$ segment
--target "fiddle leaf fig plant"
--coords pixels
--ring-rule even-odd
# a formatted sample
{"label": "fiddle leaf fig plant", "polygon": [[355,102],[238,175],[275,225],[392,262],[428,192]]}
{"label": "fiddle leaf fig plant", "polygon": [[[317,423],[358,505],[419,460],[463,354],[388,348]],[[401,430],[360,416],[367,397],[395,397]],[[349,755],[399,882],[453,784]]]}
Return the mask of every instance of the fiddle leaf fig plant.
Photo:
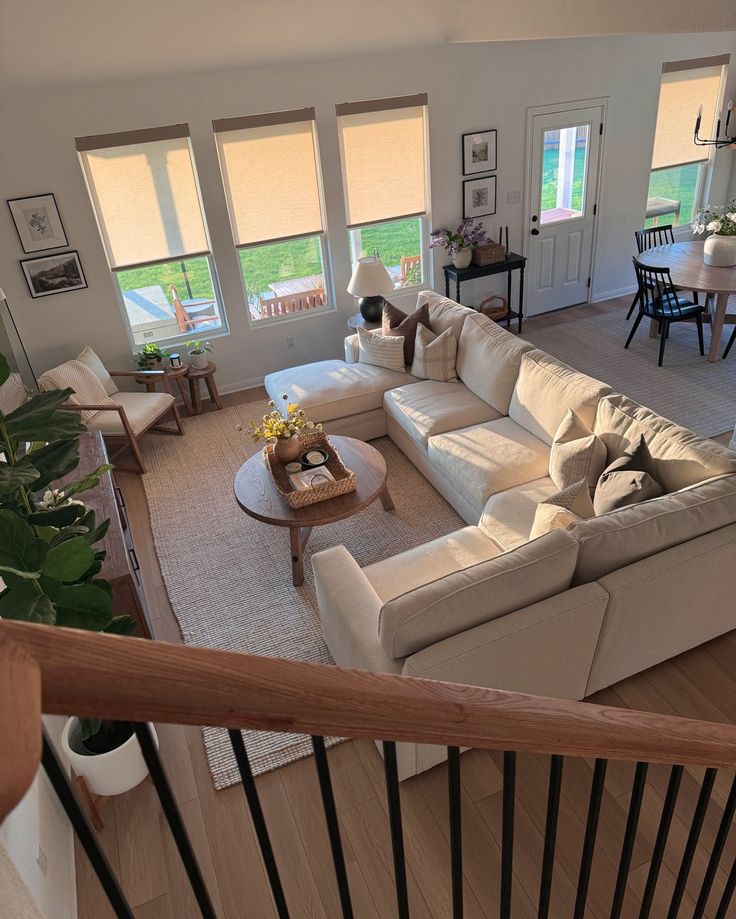
{"label": "fiddle leaf fig plant", "polygon": [[[6,416],[0,411],[0,577],[5,587],[0,594],[0,618],[121,634],[131,634],[135,625],[129,617],[113,617],[112,591],[108,582],[99,576],[106,553],[96,546],[108,530],[109,520],[97,522],[95,512],[76,497],[99,484],[101,474],[113,468],[108,463],[60,488],[54,484],[71,473],[79,464],[79,437],[87,429],[76,412],[62,409],[74,390],[66,389],[38,393]],[[83,739],[94,734],[100,725],[96,720],[82,719]],[[8,379],[11,370],[5,357],[0,354],[0,386]]]}

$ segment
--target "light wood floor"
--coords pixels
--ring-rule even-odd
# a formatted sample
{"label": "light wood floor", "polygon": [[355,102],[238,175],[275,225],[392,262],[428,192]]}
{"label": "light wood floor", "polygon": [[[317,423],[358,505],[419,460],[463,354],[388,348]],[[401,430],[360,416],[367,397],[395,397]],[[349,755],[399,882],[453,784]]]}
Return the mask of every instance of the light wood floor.
{"label": "light wood floor", "polygon": [[[199,729],[157,725],[162,755],[219,917],[267,919],[275,915],[240,785],[217,793],[213,787]],[[309,758],[256,779],[292,916],[332,919],[340,915],[313,760]],[[371,742],[347,742],[328,751],[355,913],[359,919],[382,919],[396,914],[382,761]],[[105,808],[102,842],[138,919],[183,919],[199,915],[151,784],[145,783],[128,794],[112,799]],[[736,631],[596,695],[595,702],[730,723],[736,714]],[[419,919],[443,919],[450,915],[449,855],[445,765],[401,784],[412,915]],[[466,917],[497,916],[500,869],[501,772],[499,756],[471,750],[461,757]],[[518,756],[514,918],[532,917],[537,899],[546,796],[548,762],[544,757]],[[566,760],[551,916],[560,919],[572,916],[592,767],[590,762]],[[630,794],[633,765],[609,764],[586,916],[608,916]],[[124,492],[156,635],[160,640],[181,641],[153,549],[147,505],[140,477],[120,474],[118,479]],[[669,771],[655,766],[650,772],[623,916],[634,917],[644,887]],[[651,917],[665,917],[703,772],[692,769],[685,773]],[[724,773],[718,777],[681,914],[690,916],[732,778]],[[77,852],[79,915],[82,919],[106,919],[112,914],[82,852]],[[711,916],[736,853],[736,833],[731,834],[706,916]],[[225,397],[227,403],[262,398],[262,390]],[[536,322],[555,322],[555,315]]]}

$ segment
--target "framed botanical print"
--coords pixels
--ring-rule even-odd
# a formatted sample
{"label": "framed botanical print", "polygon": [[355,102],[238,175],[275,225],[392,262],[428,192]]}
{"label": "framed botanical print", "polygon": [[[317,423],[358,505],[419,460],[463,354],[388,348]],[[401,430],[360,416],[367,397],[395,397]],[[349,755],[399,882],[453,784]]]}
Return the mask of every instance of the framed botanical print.
{"label": "framed botanical print", "polygon": [[496,175],[463,181],[463,218],[478,218],[496,214]]}
{"label": "framed botanical print", "polygon": [[29,253],[69,246],[54,195],[50,193],[31,197],[8,199],[8,204],[24,252]]}
{"label": "framed botanical print", "polygon": [[462,134],[463,175],[470,175],[497,170],[497,131],[492,129],[482,131]]}
{"label": "framed botanical print", "polygon": [[32,297],[36,298],[51,295],[57,293],[86,288],[87,284],[77,250],[61,254],[21,260],[21,266]]}

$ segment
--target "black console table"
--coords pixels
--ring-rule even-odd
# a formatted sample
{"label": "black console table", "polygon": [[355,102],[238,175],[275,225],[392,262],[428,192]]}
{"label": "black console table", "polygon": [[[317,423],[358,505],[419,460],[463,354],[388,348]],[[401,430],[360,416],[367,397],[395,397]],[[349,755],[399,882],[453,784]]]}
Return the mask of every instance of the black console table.
{"label": "black console table", "polygon": [[[507,276],[507,295],[509,310],[506,319],[507,329],[514,317],[518,320],[518,332],[522,331],[524,294],[524,280],[526,257],[510,252],[506,259],[484,266],[478,266],[472,265],[467,268],[459,269],[450,264],[443,266],[445,281],[445,296],[450,297],[450,281],[454,280],[456,288],[456,301],[460,302],[461,282],[506,272]],[[518,312],[512,309],[512,272],[519,269],[519,303]]]}

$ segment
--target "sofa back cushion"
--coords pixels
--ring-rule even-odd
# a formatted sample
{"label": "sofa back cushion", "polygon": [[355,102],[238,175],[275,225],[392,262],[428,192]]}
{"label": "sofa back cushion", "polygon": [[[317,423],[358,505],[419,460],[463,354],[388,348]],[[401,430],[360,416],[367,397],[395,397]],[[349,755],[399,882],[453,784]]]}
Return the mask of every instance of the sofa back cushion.
{"label": "sofa back cushion", "polygon": [[530,343],[513,335],[482,314],[475,313],[465,319],[459,339],[457,358],[457,371],[460,378],[471,391],[503,415],[507,415],[523,354],[534,349]]}
{"label": "sofa back cushion", "polygon": [[518,423],[547,444],[552,444],[557,429],[569,410],[573,410],[589,428],[593,427],[599,400],[611,391],[609,386],[579,372],[539,350],[532,350],[522,356],[519,373],[509,406],[509,416]]}
{"label": "sofa back cushion", "polygon": [[736,474],[715,478],[658,498],[618,509],[601,516],[575,523],[567,532],[579,541],[580,549],[573,579],[574,586],[596,580],[615,570],[657,553],[736,522]]}
{"label": "sofa back cushion", "polygon": [[578,542],[565,531],[558,530],[506,553],[428,582],[385,603],[381,609],[379,620],[379,638],[385,649],[393,657],[404,657],[443,639],[554,595],[569,587],[577,558]]}
{"label": "sofa back cushion", "polygon": [[619,458],[643,435],[656,469],[656,478],[667,492],[673,492],[716,476],[736,472],[736,452],[674,423],[620,394],[611,394],[602,399],[598,407],[593,431],[606,445],[609,463]]}
{"label": "sofa back cushion", "polygon": [[476,311],[438,294],[433,291],[423,291],[418,294],[417,301],[417,310],[427,303],[429,314],[429,324],[432,331],[436,334],[440,334],[449,328],[453,330],[456,340],[459,340],[462,328],[465,321],[469,316],[476,315]]}

